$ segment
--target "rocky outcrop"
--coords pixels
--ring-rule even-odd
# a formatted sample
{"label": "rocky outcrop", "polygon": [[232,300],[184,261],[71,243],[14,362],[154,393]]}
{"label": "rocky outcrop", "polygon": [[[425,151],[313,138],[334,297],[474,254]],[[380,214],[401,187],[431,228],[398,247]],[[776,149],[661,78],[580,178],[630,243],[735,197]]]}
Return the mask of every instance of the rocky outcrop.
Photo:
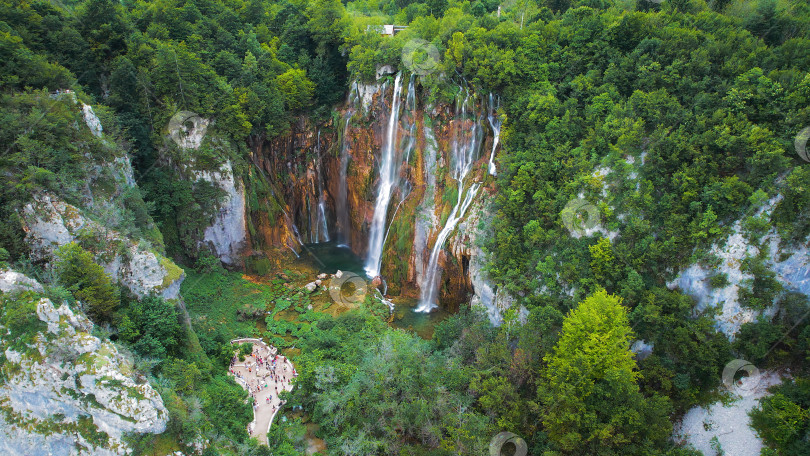
{"label": "rocky outcrop", "polygon": [[219,171],[200,171],[194,172],[195,179],[207,181],[217,186],[225,192],[227,198],[220,206],[213,224],[205,230],[202,242],[210,246],[219,259],[224,263],[232,266],[241,264],[241,254],[245,247],[246,241],[246,208],[244,184],[234,175],[230,160],[220,167]]}
{"label": "rocky outcrop", "polygon": [[157,294],[166,299],[178,299],[180,286],[185,276],[183,270],[167,258],[151,249],[144,243],[134,241],[116,232],[89,218],[78,208],[66,203],[51,195],[43,194],[34,197],[32,202],[25,206],[22,214],[23,228],[26,233],[26,240],[30,246],[32,259],[47,262],[53,260],[56,249],[71,242],[76,241],[86,249],[94,253],[97,261],[111,277],[140,298],[151,293]]}
{"label": "rocky outcrop", "polygon": [[100,121],[93,109],[92,106],[82,103],[82,109],[85,122],[93,135],[100,138],[102,135],[103,129]]}
{"label": "rocky outcrop", "polygon": [[674,429],[673,438],[678,443],[687,445],[705,455],[758,455],[764,447],[762,440],[751,426],[751,419],[748,413],[759,404],[760,399],[769,395],[768,388],[782,383],[782,377],[778,372],[762,371],[751,377],[744,377],[739,381],[740,385],[735,385],[726,394],[732,396],[706,406],[697,406],[688,411]]}
{"label": "rocky outcrop", "polygon": [[[132,191],[136,186],[133,169],[130,158],[122,144],[118,144],[114,139],[105,134],[101,121],[95,112],[92,106],[76,101],[75,96],[62,98],[81,107],[81,116],[86,126],[99,143],[98,147],[86,149],[84,156],[83,170],[86,174],[80,181],[79,188],[72,189],[73,197],[78,194],[80,200],[76,202],[86,209],[98,214],[106,213],[107,217],[112,220],[126,218],[124,206],[130,207],[134,204],[142,205],[143,201],[137,192]],[[141,229],[146,230],[154,230],[153,223],[149,219]]]}
{"label": "rocky outcrop", "polygon": [[199,149],[206,135],[207,129],[212,120],[201,117],[195,113],[190,111],[178,111],[170,120],[167,128],[169,137],[175,142],[180,149],[193,150]]}
{"label": "rocky outcrop", "polygon": [[218,165],[210,164],[212,152],[217,157],[228,156],[229,142],[216,135],[216,131],[209,135],[209,127],[213,122],[190,111],[180,111],[171,118],[167,127],[167,138],[173,142],[176,148],[169,142],[162,152],[161,162],[172,167],[176,173],[193,182],[205,181],[219,188],[225,195],[224,200],[218,205],[216,214],[211,225],[205,229],[202,238],[198,240],[200,246],[208,246],[211,250],[224,264],[232,266],[241,266],[247,235],[247,215],[244,182],[235,174],[231,160],[220,161]]}
{"label": "rocky outcrop", "polygon": [[21,273],[7,269],[0,269],[0,292],[6,293],[10,293],[22,291],[27,291],[42,292],[43,290],[42,286],[35,280],[29,278]]}
{"label": "rocky outcrop", "polygon": [[492,324],[497,326],[503,322],[502,312],[510,307],[513,302],[506,294],[505,290],[500,290],[500,299],[496,299],[496,288],[484,268],[490,259],[482,246],[486,239],[491,234],[485,229],[489,227],[489,222],[494,215],[492,208],[492,196],[487,193],[486,189],[470,209],[467,219],[459,224],[458,228],[459,232],[467,234],[466,243],[463,236],[457,236],[452,246],[452,251],[457,260],[463,262],[467,258],[469,279],[473,294],[470,302],[472,306],[479,306],[484,308]]}
{"label": "rocky outcrop", "polygon": [[[6,358],[3,364],[4,381],[0,385],[0,454],[49,454],[68,455],[86,453],[104,455],[127,454],[131,451],[122,439],[124,433],[162,433],[166,428],[168,413],[158,393],[148,383],[132,378],[132,363],[121,355],[115,345],[90,334],[93,325],[83,314],[73,312],[65,303],[56,308],[50,300],[36,295],[18,293],[14,296],[4,295],[11,305],[26,306],[25,302],[33,304],[39,324],[13,340],[7,339],[8,329],[0,326],[0,349]],[[36,282],[12,271],[3,271],[3,283],[8,282],[18,289],[29,287],[36,289],[42,288]]]}
{"label": "rocky outcrop", "polygon": [[[740,303],[740,288],[749,287],[754,276],[743,268],[743,261],[765,254],[765,265],[776,274],[774,278],[782,285],[785,290],[810,295],[810,253],[807,248],[807,242],[796,246],[783,245],[782,239],[773,227],[757,242],[753,242],[744,234],[741,221],[736,221],[732,226],[731,234],[725,239],[711,247],[710,254],[720,260],[715,267],[698,264],[692,264],[681,272],[668,286],[679,289],[691,296],[697,301],[697,310],[702,311],[707,307],[717,307],[721,310],[715,317],[717,328],[732,340],[743,324],[753,321],[762,313],[771,318],[777,310],[773,302],[767,303],[764,312],[746,307]],[[757,216],[768,217],[781,198],[777,197],[767,203],[757,211]],[[722,273],[727,279],[727,283],[714,289],[710,284],[710,278]]]}

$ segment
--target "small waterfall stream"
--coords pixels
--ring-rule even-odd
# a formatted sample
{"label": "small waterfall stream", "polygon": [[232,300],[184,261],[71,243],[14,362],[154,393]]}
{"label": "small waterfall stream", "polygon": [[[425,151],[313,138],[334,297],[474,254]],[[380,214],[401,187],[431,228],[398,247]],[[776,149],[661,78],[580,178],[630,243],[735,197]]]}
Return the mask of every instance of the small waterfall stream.
{"label": "small waterfall stream", "polygon": [[450,154],[451,165],[450,177],[456,181],[458,186],[458,193],[457,200],[444,226],[438,235],[429,258],[428,266],[424,273],[420,299],[416,312],[429,312],[437,307],[439,283],[441,277],[438,262],[444,243],[465,215],[481,186],[478,182],[471,183],[465,192],[465,180],[478,156],[483,133],[480,120],[474,115],[468,116],[467,111],[470,100],[470,93],[465,93],[463,101],[457,104]]}
{"label": "small waterfall stream", "polygon": [[321,163],[322,158],[321,155],[320,130],[317,133],[316,154],[315,163],[318,195],[317,214],[317,220],[315,236],[315,242],[329,242],[330,238],[326,213],[326,201],[323,182],[323,175]]}
{"label": "small waterfall stream", "polygon": [[502,121],[497,112],[500,106],[500,96],[494,96],[491,92],[489,95],[489,103],[488,107],[489,109],[488,120],[494,135],[489,163],[489,174],[495,176],[497,175],[497,170],[494,161],[495,152],[499,142]]}
{"label": "small waterfall stream", "polygon": [[349,139],[349,126],[351,119],[355,112],[355,107],[359,97],[357,86],[357,82],[352,82],[347,100],[347,108],[341,140],[340,163],[340,171],[336,204],[336,218],[338,243],[342,245],[349,246],[351,229],[349,214],[348,193],[348,178],[347,174],[348,170],[350,146]]}

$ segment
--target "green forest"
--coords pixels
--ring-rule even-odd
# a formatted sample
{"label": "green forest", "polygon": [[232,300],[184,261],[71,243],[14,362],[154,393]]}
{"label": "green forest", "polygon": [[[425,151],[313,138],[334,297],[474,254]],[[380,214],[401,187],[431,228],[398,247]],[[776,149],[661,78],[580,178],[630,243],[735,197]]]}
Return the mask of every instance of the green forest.
{"label": "green forest", "polygon": [[[746,359],[762,370],[790,372],[748,415],[767,455],[810,455],[810,302],[805,294],[782,285],[769,265],[771,248],[807,248],[810,231],[810,162],[795,150],[810,122],[810,4],[801,0],[137,0],[0,0],[0,269],[12,268],[40,281],[44,291],[0,295],[2,337],[23,344],[38,325],[35,300],[44,297],[81,309],[97,326],[96,333],[131,351],[137,371],[160,393],[170,417],[163,434],[129,434],[124,439],[136,455],[187,454],[273,456],[307,454],[307,435],[314,433],[330,455],[486,455],[496,434],[509,431],[523,439],[530,455],[700,455],[699,451],[671,436],[691,408],[730,400],[722,391],[724,366],[733,359]],[[269,278],[256,284],[198,245],[225,196],[220,188],[175,171],[170,162],[192,161],[194,169],[212,171],[227,161],[245,183],[249,209],[279,218],[285,204],[276,186],[259,172],[252,154],[295,130],[302,120],[332,126],[353,82],[373,84],[386,64],[410,75],[414,66],[418,62],[417,91],[426,104],[452,104],[459,87],[500,96],[501,141],[497,177],[491,178],[494,213],[485,246],[488,276],[517,302],[494,327],[482,309],[466,305],[436,326],[431,339],[388,325],[388,309],[371,293],[355,310],[339,313],[319,305],[329,294],[299,292],[306,279],[287,269],[266,261],[246,260],[249,271]],[[95,222],[178,264],[166,269],[185,276],[178,300],[136,295],[109,275],[98,256],[110,234],[94,233],[56,249],[52,263],[32,255],[22,213],[41,194],[53,194],[86,211]],[[281,396],[304,411],[282,410],[263,445],[245,432],[252,415],[247,393],[227,373],[237,337],[261,337],[291,352],[298,374],[294,390]],[[730,340],[715,324],[716,308],[697,310],[694,298],[670,285],[680,271],[698,262],[717,272],[722,261],[711,247],[735,233],[758,251],[740,266],[750,279],[739,290],[742,308],[760,313]],[[166,137],[174,115],[182,110],[213,120],[208,141],[191,157]],[[594,201],[603,230],[571,237],[565,221],[566,204],[576,198]],[[122,192],[106,164],[129,156],[137,185]],[[104,130],[103,139],[86,130],[76,102],[92,106]],[[629,349],[639,339],[655,347],[643,360]],[[708,288],[722,289],[730,278],[712,271]],[[391,37],[377,31],[385,24],[408,26]],[[110,206],[87,201],[88,181],[97,200],[110,200]],[[11,374],[10,367],[0,367],[0,386]]]}

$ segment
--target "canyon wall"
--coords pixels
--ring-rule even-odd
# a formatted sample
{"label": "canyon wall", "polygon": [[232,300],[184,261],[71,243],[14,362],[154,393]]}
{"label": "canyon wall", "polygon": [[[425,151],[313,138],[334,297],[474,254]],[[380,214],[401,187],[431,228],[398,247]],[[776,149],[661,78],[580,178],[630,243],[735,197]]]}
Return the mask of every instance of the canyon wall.
{"label": "canyon wall", "polygon": [[[401,75],[398,82],[394,77],[384,77],[375,84],[353,84],[346,101],[327,121],[318,123],[308,118],[299,118],[288,134],[266,141],[252,151],[252,162],[265,178],[283,207],[272,219],[259,221],[256,233],[263,248],[280,247],[299,251],[302,244],[331,241],[347,245],[360,258],[367,259],[376,217],[382,217],[382,247],[378,269],[389,294],[419,298],[429,280],[431,253],[435,253],[436,300],[452,312],[475,297],[476,302],[489,306],[494,300],[494,289],[485,279],[483,241],[492,216],[488,208],[494,192],[493,146],[498,133],[486,119],[492,115],[492,97],[473,93],[459,87],[455,99],[427,104],[428,94],[409,76]],[[390,186],[387,207],[379,207],[381,186]],[[437,239],[445,228],[443,247],[433,252]],[[490,315],[496,322],[499,318],[496,312]]]}

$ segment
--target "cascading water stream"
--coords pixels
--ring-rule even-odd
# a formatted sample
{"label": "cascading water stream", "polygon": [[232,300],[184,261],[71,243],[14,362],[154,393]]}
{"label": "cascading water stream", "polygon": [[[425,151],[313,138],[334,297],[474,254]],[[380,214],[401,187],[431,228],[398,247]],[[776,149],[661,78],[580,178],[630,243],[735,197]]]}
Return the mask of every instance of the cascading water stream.
{"label": "cascading water stream", "polygon": [[497,112],[500,105],[500,97],[494,97],[491,92],[489,95],[489,112],[488,119],[494,135],[491,153],[489,161],[489,174],[495,176],[497,175],[497,170],[494,162],[494,158],[497,146],[498,146],[502,122]]}
{"label": "cascading water stream", "polygon": [[344,246],[348,246],[350,239],[350,224],[348,198],[348,167],[350,146],[348,132],[350,121],[355,112],[355,106],[359,98],[357,83],[355,80],[351,85],[347,99],[347,104],[348,108],[345,114],[344,130],[343,129],[340,159],[340,173],[338,187],[338,193],[336,203],[336,216],[338,243]]}
{"label": "cascading water stream", "polygon": [[466,193],[462,202],[460,198],[463,193],[459,193],[459,198],[449,217],[445,226],[439,234],[436,242],[429,258],[429,262],[428,267],[425,273],[425,281],[422,291],[419,304],[416,310],[418,312],[429,312],[438,307],[436,303],[438,295],[439,270],[438,265],[438,258],[440,254],[444,243],[455,228],[459,221],[464,218],[466,212],[480,188],[480,183],[475,182]]}
{"label": "cascading water stream", "polygon": [[460,131],[464,124],[471,121],[467,117],[467,104],[469,100],[469,93],[459,107],[457,104],[457,122],[462,123],[454,128],[454,136],[451,147],[451,158],[452,162],[451,177],[458,183],[458,192],[457,201],[448,218],[445,225],[438,235],[430,255],[427,269],[424,274],[419,304],[416,310],[418,312],[429,312],[437,307],[438,289],[440,275],[438,260],[445,241],[453,231],[460,220],[462,220],[480,188],[480,183],[475,182],[470,185],[465,193],[464,188],[464,180],[471,170],[479,151],[481,133],[480,123],[473,115],[472,124],[466,134]]}
{"label": "cascading water stream", "polygon": [[[407,114],[404,118],[402,123],[406,133],[402,140],[403,147],[400,155],[404,155],[403,163],[408,163],[412,152],[416,144],[416,121],[415,117],[416,113],[415,92],[415,75],[411,74],[406,99],[405,111],[402,114]],[[400,200],[396,207],[386,230],[382,245],[384,247],[387,241],[390,230],[395,220],[400,208],[410,194],[411,188],[410,182],[400,177],[399,187],[400,193]]]}
{"label": "cascading water stream", "polygon": [[369,245],[367,257],[364,269],[369,277],[373,278],[379,275],[381,264],[384,239],[386,232],[386,217],[395,186],[398,182],[397,150],[397,126],[399,118],[401,83],[401,73],[397,73],[395,80],[390,113],[387,126],[385,143],[382,152],[379,174],[379,183],[369,235]]}
{"label": "cascading water stream", "polygon": [[316,160],[315,165],[317,176],[317,186],[319,195],[317,209],[317,220],[316,242],[329,242],[330,239],[326,214],[326,204],[325,195],[323,187],[323,175],[321,165],[320,130],[317,134],[316,155]]}
{"label": "cascading water stream", "polygon": [[316,160],[313,158],[313,165],[312,169],[307,169],[306,174],[307,178],[307,182],[311,187],[305,196],[306,198],[306,207],[308,215],[307,239],[309,243],[317,243],[319,236],[318,230],[319,228],[317,210],[317,205],[314,201],[313,194],[316,193],[315,183],[317,179],[313,170],[317,167]]}

